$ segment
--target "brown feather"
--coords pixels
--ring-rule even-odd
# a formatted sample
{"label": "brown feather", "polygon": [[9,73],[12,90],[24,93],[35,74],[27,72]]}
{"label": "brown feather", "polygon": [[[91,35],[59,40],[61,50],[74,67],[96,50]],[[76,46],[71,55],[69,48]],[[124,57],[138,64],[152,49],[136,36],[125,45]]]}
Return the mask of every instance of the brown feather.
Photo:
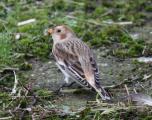
{"label": "brown feather", "polygon": [[61,41],[62,40],[66,38],[66,34],[61,34],[60,37]]}
{"label": "brown feather", "polygon": [[[80,75],[87,81],[89,80],[89,83],[91,83],[90,80],[94,81],[94,75],[93,70],[91,66],[90,61],[89,59],[84,59],[84,64],[80,63],[79,59],[79,55],[84,54],[84,58],[86,54],[87,55],[89,54],[86,52],[90,52],[88,47],[86,45],[86,49],[87,49],[85,52],[81,45],[82,43],[72,44],[68,45],[70,44],[67,42],[66,43],[58,44],[56,44],[54,50],[53,48],[53,53],[55,57],[57,60],[61,60],[67,65],[68,65],[75,71]],[[74,51],[74,47],[79,48],[79,50],[78,51]],[[66,48],[63,47],[66,46]],[[84,44],[83,47],[85,46]]]}

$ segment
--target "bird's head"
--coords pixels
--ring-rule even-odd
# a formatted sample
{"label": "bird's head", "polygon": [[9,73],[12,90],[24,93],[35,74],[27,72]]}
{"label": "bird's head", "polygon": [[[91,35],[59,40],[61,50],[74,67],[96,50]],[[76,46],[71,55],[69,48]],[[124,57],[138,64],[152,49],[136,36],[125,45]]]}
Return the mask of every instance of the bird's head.
{"label": "bird's head", "polygon": [[71,38],[75,37],[75,35],[73,31],[71,29],[64,25],[60,25],[62,26],[57,26],[51,29],[48,29],[48,32],[51,36],[52,34],[52,36],[54,43],[64,42],[71,39]]}

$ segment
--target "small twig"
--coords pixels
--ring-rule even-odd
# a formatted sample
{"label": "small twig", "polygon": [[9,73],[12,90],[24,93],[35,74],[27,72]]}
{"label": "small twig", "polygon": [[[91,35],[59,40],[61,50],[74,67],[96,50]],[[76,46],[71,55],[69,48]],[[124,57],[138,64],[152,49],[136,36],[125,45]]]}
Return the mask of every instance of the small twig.
{"label": "small twig", "polygon": [[127,79],[125,79],[125,80],[119,83],[119,84],[108,86],[103,87],[106,89],[112,89],[117,88],[127,83],[128,83],[132,82]]}
{"label": "small twig", "polygon": [[132,25],[134,23],[131,21],[119,22],[107,21],[103,21],[103,23],[108,24],[121,25]]}
{"label": "small twig", "polygon": [[0,78],[0,82],[1,81],[11,75],[9,74],[6,75]]}
{"label": "small twig", "polygon": [[126,90],[128,97],[130,95],[127,85],[125,84],[124,86]]}
{"label": "small twig", "polygon": [[63,0],[66,2],[78,5],[82,6],[86,5],[82,2],[78,2],[70,0]]}
{"label": "small twig", "polygon": [[141,88],[145,90],[144,86],[137,81],[138,84]]}
{"label": "small twig", "polygon": [[[125,84],[124,86],[126,90],[128,96],[130,96],[130,95],[127,85]],[[129,97],[128,99],[128,104],[132,103],[131,102],[131,99]]]}
{"label": "small twig", "polygon": [[152,77],[152,74],[148,75],[144,75],[143,80],[146,80]]}
{"label": "small twig", "polygon": [[9,120],[13,118],[12,116],[10,116],[6,117],[0,118],[0,120]]}
{"label": "small twig", "polygon": [[[86,88],[81,88],[81,89],[63,89],[63,90],[61,89],[60,91],[64,93],[72,93],[78,91],[78,90],[82,90],[83,91],[83,90],[88,90]],[[89,90],[89,89],[88,89]]]}
{"label": "small twig", "polygon": [[21,114],[20,116],[20,120],[23,120],[24,119],[24,115],[26,111],[25,109]]}
{"label": "small twig", "polygon": [[7,67],[9,68],[3,68],[2,71],[0,71],[1,72],[8,71],[18,71],[20,69],[18,68],[11,68]]}
{"label": "small twig", "polygon": [[28,19],[30,20],[23,21],[18,23],[17,26],[21,26],[24,25],[35,22],[37,20],[35,19]]}
{"label": "small twig", "polygon": [[23,89],[19,89],[18,92],[17,97],[21,97],[21,90]]}
{"label": "small twig", "polygon": [[35,113],[32,113],[32,120],[36,120],[35,115]]}
{"label": "small twig", "polygon": [[134,91],[136,95],[137,93],[137,92],[135,88],[133,89]]}
{"label": "small twig", "polygon": [[0,22],[6,23],[7,25],[8,22],[4,20],[0,19]]}
{"label": "small twig", "polygon": [[104,13],[99,17],[102,17],[107,16],[107,15],[112,13],[112,10],[110,10]]}
{"label": "small twig", "polygon": [[6,105],[8,106],[4,106],[6,107],[2,109],[5,109],[7,108],[13,103],[14,99],[13,99]]}
{"label": "small twig", "polygon": [[140,57],[136,59],[138,62],[147,63],[152,63],[152,57]]}
{"label": "small twig", "polygon": [[143,56],[145,53],[145,51],[147,46],[145,45],[143,49],[142,54]]}
{"label": "small twig", "polygon": [[[104,24],[113,25],[131,25],[134,23],[131,21],[117,22],[109,21],[103,21],[100,23],[92,19],[90,20],[84,20],[80,19],[78,20],[82,21],[96,25],[106,25]],[[68,17],[68,18],[77,20],[79,19],[75,17],[70,15],[65,16]],[[109,12],[104,15],[111,13]]]}
{"label": "small twig", "polygon": [[117,88],[125,84],[130,85],[128,84],[132,84],[132,83],[141,79],[143,78],[137,77],[133,78],[135,79],[131,79],[127,78],[129,79],[124,79],[123,81],[118,84],[109,86],[106,86],[103,88],[108,89],[112,89]]}
{"label": "small twig", "polygon": [[[32,90],[28,88],[19,81],[19,83],[26,91],[27,89],[27,92],[31,93],[33,97],[32,107],[34,105],[35,105],[38,99],[38,98]],[[27,96],[26,94],[25,98]]]}
{"label": "small twig", "polygon": [[18,81],[15,71],[13,71],[14,75],[14,80],[15,78],[14,85],[14,86],[12,90],[11,94],[16,94],[16,90],[17,92],[16,88],[17,90]]}
{"label": "small twig", "polygon": [[14,113],[13,115],[12,110],[8,110],[10,115],[12,115],[12,117],[14,117]]}

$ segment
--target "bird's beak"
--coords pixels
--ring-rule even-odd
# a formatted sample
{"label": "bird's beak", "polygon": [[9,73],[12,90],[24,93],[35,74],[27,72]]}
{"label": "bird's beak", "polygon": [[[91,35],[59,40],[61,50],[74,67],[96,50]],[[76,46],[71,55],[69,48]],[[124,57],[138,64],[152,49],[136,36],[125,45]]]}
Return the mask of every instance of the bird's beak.
{"label": "bird's beak", "polygon": [[53,29],[48,29],[48,33],[50,36],[53,32]]}

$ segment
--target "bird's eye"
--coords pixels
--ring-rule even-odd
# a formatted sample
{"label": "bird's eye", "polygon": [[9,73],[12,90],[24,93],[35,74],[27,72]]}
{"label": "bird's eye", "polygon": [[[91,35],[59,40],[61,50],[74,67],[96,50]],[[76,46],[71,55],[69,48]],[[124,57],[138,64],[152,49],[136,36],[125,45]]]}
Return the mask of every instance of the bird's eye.
{"label": "bird's eye", "polygon": [[59,29],[58,28],[57,33],[60,33],[62,31]]}

